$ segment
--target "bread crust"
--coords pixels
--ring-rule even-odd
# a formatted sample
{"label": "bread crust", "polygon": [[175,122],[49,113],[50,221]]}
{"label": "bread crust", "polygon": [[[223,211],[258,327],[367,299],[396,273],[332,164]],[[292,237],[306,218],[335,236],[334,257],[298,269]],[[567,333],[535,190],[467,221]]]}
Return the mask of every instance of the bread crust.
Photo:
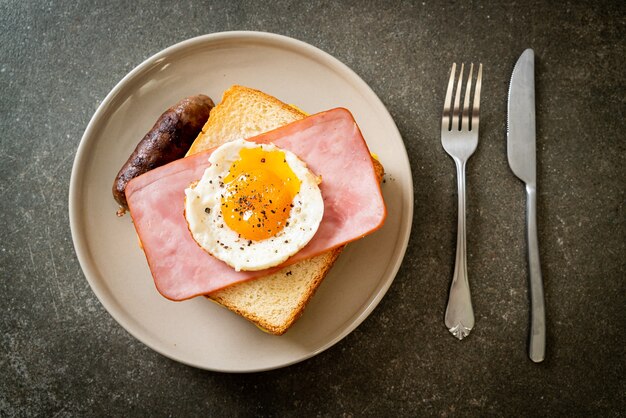
{"label": "bread crust", "polygon": [[[280,126],[284,124],[302,119],[308,115],[293,107],[286,104],[277,99],[258,90],[238,85],[234,85],[224,92],[222,99],[219,105],[212,108],[208,119],[187,153],[187,156],[216,147],[227,141],[222,141],[222,138],[214,138],[215,133],[220,131],[222,127],[227,125],[235,116],[239,118],[238,124],[252,123],[249,119],[245,119],[237,112],[241,112],[240,104],[251,107],[251,116],[254,117],[254,113],[259,111],[253,107],[258,104],[261,106],[279,111],[284,122]],[[245,126],[240,126],[242,133],[243,133]],[[237,138],[227,138],[228,141]]]}
{"label": "bread crust", "polygon": [[[323,254],[317,257],[326,257],[323,267],[318,271],[299,301],[295,309],[292,310],[286,320],[280,324],[272,323],[265,318],[252,312],[246,310],[235,304],[231,303],[227,297],[224,297],[222,290],[206,296],[209,298],[250,321],[266,332],[276,335],[283,335],[290,327],[303,313],[305,308],[315,293],[337,259],[342,251],[344,247],[342,246]],[[282,270],[274,275],[283,275],[292,274],[293,270],[297,270],[297,263]]]}

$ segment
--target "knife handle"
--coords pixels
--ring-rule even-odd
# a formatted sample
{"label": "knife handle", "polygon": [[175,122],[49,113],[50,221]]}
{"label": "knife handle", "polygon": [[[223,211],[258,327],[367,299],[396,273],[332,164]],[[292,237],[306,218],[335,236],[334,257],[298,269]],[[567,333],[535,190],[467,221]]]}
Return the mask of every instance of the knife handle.
{"label": "knife handle", "polygon": [[536,186],[532,185],[526,185],[527,197],[527,228],[528,256],[530,283],[531,315],[531,324],[529,344],[529,357],[534,362],[540,362],[544,360],[545,354],[546,335],[544,294],[539,255],[536,214]]}

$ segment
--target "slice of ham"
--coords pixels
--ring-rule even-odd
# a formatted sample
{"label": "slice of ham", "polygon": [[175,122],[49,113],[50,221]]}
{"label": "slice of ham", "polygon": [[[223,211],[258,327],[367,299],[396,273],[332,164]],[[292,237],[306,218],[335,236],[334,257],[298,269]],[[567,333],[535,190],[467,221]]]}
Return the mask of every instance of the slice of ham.
{"label": "slice of ham", "polygon": [[380,228],[386,216],[386,209],[367,146],[353,117],[346,109],[338,108],[314,115],[264,134],[248,139],[257,143],[273,143],[277,146],[291,151],[306,163],[313,173],[322,177],[320,187],[324,201],[324,216],[315,236],[305,247],[279,267],[260,271],[236,271],[220,260],[215,258],[199,247],[190,234],[184,214],[184,190],[194,181],[199,179],[209,165],[208,160],[211,151],[195,154],[150,171],[134,179],[127,185],[126,194],[132,218],[143,247],[157,290],[166,298],[178,301],[210,293],[236,283],[267,275],[287,265],[312,257],[360,238]]}

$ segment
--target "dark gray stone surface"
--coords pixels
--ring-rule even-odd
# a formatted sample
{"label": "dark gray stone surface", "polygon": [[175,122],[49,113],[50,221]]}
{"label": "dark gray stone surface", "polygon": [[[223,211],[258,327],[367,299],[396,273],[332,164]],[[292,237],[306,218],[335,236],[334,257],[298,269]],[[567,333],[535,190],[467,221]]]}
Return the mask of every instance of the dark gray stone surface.
{"label": "dark gray stone surface", "polygon": [[[623,2],[433,2],[383,2],[361,1],[258,2],[248,1],[185,2],[27,1],[0,2],[0,352],[0,416],[151,415],[409,416],[622,415],[626,399],[625,368],[626,324],[625,103],[626,9]],[[231,375],[196,370],[164,358],[130,336],[103,309],[85,280],[73,250],[68,219],[68,187],[74,154],[89,119],[109,90],[134,66],[169,45],[200,34],[243,29],[268,31],[295,37],[327,51],[354,69],[378,94],[397,122],[410,156],[415,186],[415,215],[409,249],[396,280],[381,304],[357,330],[323,354],[288,368],[259,374]],[[454,257],[456,187],[453,163],[440,147],[439,120],[450,62],[481,61],[485,66],[480,144],[468,167],[468,259],[477,325],[468,340],[454,342],[442,324]],[[547,301],[548,359],[539,366],[526,357],[528,309],[525,255],[523,186],[511,173],[506,162],[505,122],[508,79],[517,56],[529,46],[537,53],[539,232]]]}

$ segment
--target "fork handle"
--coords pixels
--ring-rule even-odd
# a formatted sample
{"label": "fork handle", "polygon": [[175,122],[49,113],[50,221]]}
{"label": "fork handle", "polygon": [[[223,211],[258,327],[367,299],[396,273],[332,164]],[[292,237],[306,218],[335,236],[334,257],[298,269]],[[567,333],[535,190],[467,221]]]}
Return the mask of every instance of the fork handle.
{"label": "fork handle", "polygon": [[474,325],[474,315],[471,300],[467,269],[466,244],[466,209],[465,200],[466,196],[465,177],[465,162],[457,159],[455,159],[457,170],[458,196],[458,217],[457,240],[456,255],[454,272],[445,315],[445,325],[455,337],[461,340],[469,334]]}
{"label": "fork handle", "polygon": [[531,315],[531,325],[529,341],[529,357],[534,362],[540,362],[544,360],[545,356],[546,331],[545,322],[545,307],[543,285],[539,257],[537,227],[536,214],[536,187],[532,185],[526,185],[527,197],[527,228],[528,256],[530,283]]}

